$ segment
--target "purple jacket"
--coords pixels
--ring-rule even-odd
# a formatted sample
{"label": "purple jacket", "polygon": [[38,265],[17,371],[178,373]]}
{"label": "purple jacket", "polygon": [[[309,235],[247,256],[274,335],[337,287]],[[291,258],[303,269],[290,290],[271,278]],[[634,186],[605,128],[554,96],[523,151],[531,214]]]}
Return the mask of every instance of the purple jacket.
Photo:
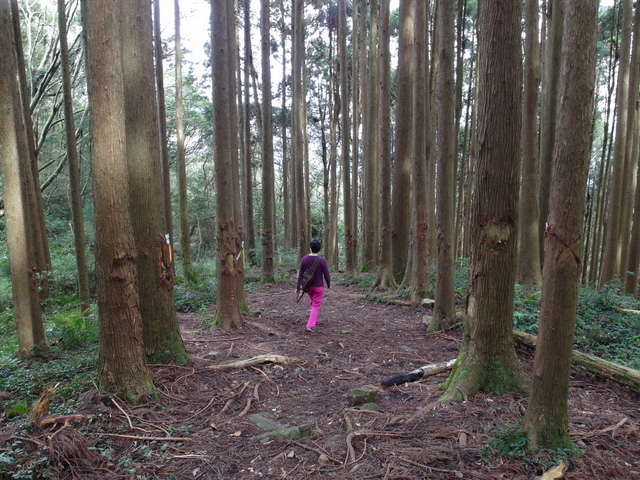
{"label": "purple jacket", "polygon": [[330,276],[328,266],[326,261],[324,258],[313,255],[307,255],[302,258],[299,271],[296,287],[299,291],[304,272],[311,267],[317,258],[319,258],[318,264],[317,264],[314,276],[309,283],[310,287],[324,287],[323,276],[328,288],[330,286]]}

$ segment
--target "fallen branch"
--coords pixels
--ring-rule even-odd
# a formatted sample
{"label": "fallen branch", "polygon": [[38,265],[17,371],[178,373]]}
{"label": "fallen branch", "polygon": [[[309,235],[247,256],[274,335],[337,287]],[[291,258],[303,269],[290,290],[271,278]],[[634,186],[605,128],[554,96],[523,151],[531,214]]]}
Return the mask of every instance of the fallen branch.
{"label": "fallen branch", "polygon": [[323,450],[309,446],[298,441],[293,441],[290,443],[292,443],[300,447],[305,449],[316,453],[319,455],[324,455],[330,460],[337,464],[340,464],[341,462],[333,457]]}
{"label": "fallen branch", "polygon": [[413,465],[421,468],[443,473],[450,473],[458,475],[461,472],[454,470],[441,469],[420,463],[414,461],[403,457],[397,457],[396,455],[396,458],[411,465]]}
{"label": "fallen branch", "polygon": [[[592,373],[619,383],[636,389],[640,389],[640,371],[624,366],[613,363],[592,355],[573,350],[572,355],[572,361]],[[517,330],[513,330],[513,334],[516,340],[525,345],[535,348],[537,339],[536,336],[522,332]]]}
{"label": "fallen branch", "polygon": [[[355,450],[352,444],[353,439],[358,436],[375,436],[398,437],[404,437],[404,434],[389,433],[377,431],[361,430],[350,432],[345,439],[347,447],[347,455],[343,463],[345,466],[349,463],[354,463],[360,459],[356,459]],[[351,459],[351,462],[348,461]]]}
{"label": "fallen branch", "polygon": [[231,362],[223,364],[207,366],[206,369],[210,370],[214,370],[235,368],[239,369],[253,366],[265,363],[287,364],[291,362],[300,361],[296,358],[273,354],[266,354],[262,355],[258,355],[248,359]]}
{"label": "fallen branch", "polygon": [[415,413],[409,417],[405,420],[405,423],[411,424],[412,423],[418,418],[422,416],[436,408],[440,403],[439,401],[434,401],[425,406],[421,408]]}
{"label": "fallen branch", "polygon": [[450,370],[454,364],[456,359],[453,359],[446,362],[435,364],[431,364],[423,366],[407,374],[399,375],[386,380],[382,381],[382,385],[386,387],[403,384],[403,383],[417,381],[423,377],[438,374]]}
{"label": "fallen branch", "polygon": [[600,435],[617,430],[629,421],[628,417],[624,417],[624,418],[614,425],[601,429],[585,433],[572,433],[571,436],[575,437],[579,437],[580,439],[584,439],[589,438]]}
{"label": "fallen branch", "polygon": [[615,306],[617,307],[614,307],[615,310],[620,313],[629,313],[640,314],[640,312],[639,310],[627,309],[619,307]]}
{"label": "fallen branch", "polygon": [[62,424],[65,426],[69,425],[69,423],[74,422],[78,423],[84,421],[85,419],[84,415],[80,414],[71,414],[67,415],[53,416],[48,416],[42,419],[38,422],[38,426],[43,429],[49,425]]}
{"label": "fallen branch", "polygon": [[133,440],[148,441],[156,441],[160,442],[164,441],[175,442],[187,442],[192,440],[190,438],[172,437],[154,437],[138,436],[118,434],[103,433],[99,432],[91,433],[89,435],[105,436],[109,437],[129,439]]}

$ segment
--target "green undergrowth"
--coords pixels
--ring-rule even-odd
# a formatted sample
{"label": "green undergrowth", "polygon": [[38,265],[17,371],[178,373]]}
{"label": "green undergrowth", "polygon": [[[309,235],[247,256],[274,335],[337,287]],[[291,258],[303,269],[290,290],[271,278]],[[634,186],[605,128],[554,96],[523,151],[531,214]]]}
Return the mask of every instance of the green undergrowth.
{"label": "green undergrowth", "polygon": [[526,433],[522,428],[521,422],[505,423],[501,425],[490,425],[485,428],[488,436],[486,445],[479,452],[480,458],[487,463],[495,463],[497,457],[509,460],[517,460],[527,465],[544,471],[564,460],[568,461],[579,456],[581,452],[576,448],[572,448],[548,450],[532,450]]}
{"label": "green undergrowth", "polygon": [[3,335],[8,341],[3,342],[0,348],[0,391],[6,399],[3,404],[1,413],[9,420],[24,420],[24,416],[29,414],[32,404],[46,388],[54,388],[56,391],[51,400],[50,411],[59,414],[73,413],[78,393],[90,389],[94,383],[97,363],[97,314],[91,313],[84,318],[77,310],[55,311],[49,307],[45,312],[49,317],[45,323],[45,331],[49,346],[44,354],[20,360],[16,359],[17,343],[15,336],[15,326],[7,322],[7,316],[3,316],[1,326]]}
{"label": "green undergrowth", "polygon": [[[609,361],[636,369],[640,369],[640,313],[624,312],[619,309],[640,311],[640,300],[632,296],[623,294],[621,284],[613,282],[599,291],[591,287],[581,287],[579,293],[574,348],[582,352],[594,355]],[[514,328],[536,335],[538,327],[538,315],[540,299],[540,288],[517,286],[514,309]]]}

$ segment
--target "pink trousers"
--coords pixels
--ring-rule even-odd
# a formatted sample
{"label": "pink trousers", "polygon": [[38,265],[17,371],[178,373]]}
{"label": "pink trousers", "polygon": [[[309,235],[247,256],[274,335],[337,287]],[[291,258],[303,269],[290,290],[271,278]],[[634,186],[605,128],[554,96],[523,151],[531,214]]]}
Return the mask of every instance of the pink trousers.
{"label": "pink trousers", "polygon": [[319,319],[319,312],[322,304],[324,293],[324,287],[310,287],[308,294],[311,308],[309,318],[306,327],[310,329],[315,327]]}

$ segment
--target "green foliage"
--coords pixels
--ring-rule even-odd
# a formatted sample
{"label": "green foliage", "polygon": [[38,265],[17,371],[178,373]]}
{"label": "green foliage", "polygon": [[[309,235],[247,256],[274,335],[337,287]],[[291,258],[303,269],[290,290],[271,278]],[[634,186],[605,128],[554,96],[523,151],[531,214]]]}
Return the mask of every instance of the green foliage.
{"label": "green foliage", "polygon": [[[40,480],[56,478],[56,474],[51,468],[51,464],[49,458],[50,451],[48,446],[43,443],[37,447],[36,451],[29,451],[25,446],[24,440],[17,438],[26,436],[26,432],[21,431],[17,431],[11,443],[6,443],[0,452],[0,479],[36,479]],[[21,428],[26,431],[26,426]]]}
{"label": "green foliage", "polygon": [[640,348],[638,340],[640,335],[640,314],[619,311],[618,308],[634,310],[640,310],[640,301],[633,297],[624,295],[620,284],[612,283],[598,291],[590,287],[581,288],[579,295],[575,344],[578,349],[595,355],[610,361],[631,367],[640,370]]}
{"label": "green foliage", "polygon": [[480,457],[487,463],[497,457],[505,457],[508,459],[516,459],[521,461],[528,465],[534,466],[541,466],[545,469],[556,464],[561,460],[577,457],[580,451],[575,448],[560,449],[541,451],[532,451],[525,431],[523,430],[520,422],[512,423],[507,422],[498,426],[488,426],[488,439],[487,444],[480,452]]}
{"label": "green foliage", "polygon": [[339,279],[338,284],[345,286],[351,286],[354,290],[362,292],[371,290],[376,280],[376,275],[373,273],[361,273],[351,276],[344,276]]}
{"label": "green foliage", "polygon": [[533,286],[523,286],[516,283],[515,290],[514,311],[513,316],[514,328],[534,335],[537,331],[538,316],[540,300],[540,288]]}
{"label": "green foliage", "polygon": [[217,299],[217,290],[215,278],[210,278],[193,285],[188,285],[184,283],[175,285],[174,291],[176,310],[182,312],[191,312],[200,311],[216,303]]}
{"label": "green foliage", "polygon": [[[640,310],[640,300],[622,293],[622,286],[618,283],[612,282],[599,291],[591,287],[581,287],[579,291],[574,346],[577,350],[594,355],[610,361],[637,369],[640,369],[640,315],[618,310],[621,308],[631,310]],[[537,334],[540,297],[540,290],[534,287],[517,285],[514,306],[514,328],[533,334]]]}
{"label": "green foliage", "polygon": [[526,434],[519,423],[506,423],[498,427],[491,426],[489,432],[489,436],[487,444],[481,452],[481,456],[488,458],[498,456],[502,456],[510,458],[519,458],[523,459],[528,456],[528,450],[529,442]]}
{"label": "green foliage", "polygon": [[215,262],[209,259],[204,261],[195,262],[192,264],[196,279],[196,283],[190,283],[182,280],[179,264],[177,270],[177,281],[174,287],[174,293],[175,303],[177,311],[184,312],[202,311],[206,309],[217,302],[217,285],[215,271]]}
{"label": "green foliage", "polygon": [[0,364],[0,390],[5,391],[30,404],[36,399],[45,388],[56,388],[56,393],[52,399],[52,404],[59,404],[58,410],[72,407],[65,404],[78,396],[77,392],[86,390],[91,387],[91,382],[94,378],[97,364],[97,345],[90,345],[81,349],[69,350],[63,350],[59,345],[52,347],[48,355],[42,358],[36,358],[16,364],[3,359]]}
{"label": "green foliage", "polygon": [[[9,265],[6,247],[1,249],[0,258],[0,311],[4,311],[11,308],[13,303],[12,294],[12,289]],[[0,329],[2,329],[2,320],[0,320]]]}
{"label": "green foliage", "polygon": [[[454,273],[454,288],[455,294],[461,297],[465,297],[468,288],[469,280],[469,270],[470,258],[457,258]],[[433,280],[434,281],[430,284],[435,285],[435,266],[434,269]]]}
{"label": "green foliage", "polygon": [[80,348],[84,346],[97,343],[98,339],[97,312],[94,312],[88,315],[83,315],[79,310],[75,309],[70,311],[59,313],[46,323],[45,330],[48,339],[52,339],[62,348],[71,350]]}
{"label": "green foliage", "polygon": [[91,388],[91,382],[95,377],[97,362],[97,349],[98,333],[97,316],[94,311],[85,317],[79,313],[77,301],[67,301],[62,293],[48,301],[43,311],[45,330],[50,347],[45,355],[31,358],[22,361],[16,360],[17,342],[15,331],[15,321],[12,310],[5,310],[0,317],[0,333],[5,338],[0,347],[0,391],[8,392],[16,400],[5,407],[7,415],[21,417],[28,413],[33,402],[45,388],[56,388],[56,393],[52,399],[52,410],[73,411],[71,403],[77,397],[77,393]]}

